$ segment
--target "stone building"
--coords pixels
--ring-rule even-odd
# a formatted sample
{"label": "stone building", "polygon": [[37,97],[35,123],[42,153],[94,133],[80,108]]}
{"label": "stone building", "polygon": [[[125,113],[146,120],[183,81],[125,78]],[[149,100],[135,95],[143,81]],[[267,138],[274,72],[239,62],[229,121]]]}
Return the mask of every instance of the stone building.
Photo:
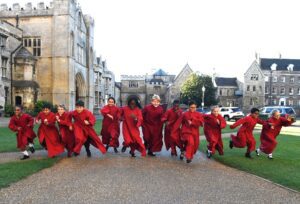
{"label": "stone building", "polygon": [[153,95],[156,94],[160,96],[162,104],[171,104],[174,99],[180,99],[180,89],[181,85],[185,82],[192,72],[191,68],[187,64],[177,76],[167,73],[161,69],[150,75],[137,76],[123,75],[121,77],[121,105],[126,105],[129,98],[134,97],[138,98],[140,101],[142,106],[144,106],[150,102]]}
{"label": "stone building", "polygon": [[5,20],[19,29],[23,30],[22,43],[25,48],[37,59],[32,79],[36,79],[39,86],[39,90],[38,99],[50,101],[55,104],[64,104],[70,109],[75,108],[75,101],[79,99],[85,101],[87,107],[92,110],[94,106],[94,65],[94,20],[89,16],[83,14],[80,8],[75,0],[53,0],[47,7],[43,2],[34,7],[32,3],[28,3],[23,7],[16,3],[9,7],[5,4],[1,4],[0,9],[0,20]]}
{"label": "stone building", "polygon": [[243,110],[244,112],[248,112],[254,107],[259,107],[264,106],[265,96],[264,89],[265,91],[265,84],[264,80],[265,78],[264,74],[261,69],[259,64],[255,60],[248,69],[244,75],[244,79],[243,98]]}
{"label": "stone building", "polygon": [[108,69],[106,61],[103,61],[101,57],[97,57],[95,60],[94,69],[95,74],[94,72],[95,97],[94,112],[98,112],[98,110],[106,104],[108,97],[115,97],[115,77],[113,72]]}
{"label": "stone building", "polygon": [[238,107],[242,108],[243,84],[236,78],[215,77],[214,77],[213,82],[217,90],[216,91],[216,97],[220,106],[227,107]]}
{"label": "stone building", "polygon": [[251,66],[248,70],[245,75],[245,86],[244,93],[248,93],[252,97],[244,97],[244,107],[248,109],[255,106],[259,107],[267,105],[271,105],[290,106],[294,108],[299,114],[300,104],[300,60],[298,59],[267,58],[261,58],[253,62]]}

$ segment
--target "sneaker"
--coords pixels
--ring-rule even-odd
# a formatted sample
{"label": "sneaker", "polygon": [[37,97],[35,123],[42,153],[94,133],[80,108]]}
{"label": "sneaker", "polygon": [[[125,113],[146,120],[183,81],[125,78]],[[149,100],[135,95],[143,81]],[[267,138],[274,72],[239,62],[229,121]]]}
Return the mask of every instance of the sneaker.
{"label": "sneaker", "polygon": [[118,153],[118,150],[115,146],[114,151],[116,153]]}
{"label": "sneaker", "polygon": [[23,157],[19,160],[25,160],[30,158],[31,157],[27,155],[23,155]]}
{"label": "sneaker", "polygon": [[148,150],[148,155],[154,157],[156,156],[153,152],[149,151]]}
{"label": "sneaker", "polygon": [[271,160],[273,159],[272,154],[269,154],[267,158]]}
{"label": "sneaker", "polygon": [[252,159],[252,157],[250,153],[245,153],[245,157],[251,159]]}
{"label": "sneaker", "polygon": [[260,150],[258,149],[255,150],[257,156],[260,156]]}
{"label": "sneaker", "polygon": [[230,139],[229,144],[230,149],[234,148],[233,147],[233,141],[231,140]]}
{"label": "sneaker", "polygon": [[212,155],[210,151],[208,149],[206,153],[207,153],[207,158],[210,159]]}
{"label": "sneaker", "polygon": [[79,156],[79,153],[74,152],[73,154],[75,157]]}
{"label": "sneaker", "polygon": [[183,160],[184,158],[184,152],[181,152],[180,156],[180,160]]}
{"label": "sneaker", "polygon": [[91,158],[89,157],[91,157],[91,153],[90,149],[86,149],[87,157]]}
{"label": "sneaker", "polygon": [[35,153],[35,149],[32,145],[32,147],[29,147],[29,149],[32,154]]}
{"label": "sneaker", "polygon": [[109,148],[109,145],[106,145],[106,152]]}
{"label": "sneaker", "polygon": [[132,158],[136,157],[134,152],[130,151],[131,157],[134,157]]}
{"label": "sneaker", "polygon": [[127,147],[125,146],[123,146],[121,150],[122,154],[123,153],[126,151]]}
{"label": "sneaker", "polygon": [[191,163],[193,161],[189,159],[186,160],[187,163]]}

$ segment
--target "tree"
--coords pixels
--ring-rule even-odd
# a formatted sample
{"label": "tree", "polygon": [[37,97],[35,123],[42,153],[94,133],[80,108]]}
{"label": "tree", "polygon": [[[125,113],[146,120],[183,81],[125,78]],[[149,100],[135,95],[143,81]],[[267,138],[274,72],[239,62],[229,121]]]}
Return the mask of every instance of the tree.
{"label": "tree", "polygon": [[214,88],[211,77],[207,75],[201,75],[194,73],[193,73],[183,85],[181,89],[181,99],[182,103],[187,104],[189,103],[189,101],[193,100],[198,104],[196,105],[200,106],[202,102],[202,88],[204,84],[205,89],[204,98],[204,102],[205,106],[209,106],[217,104],[216,95],[216,88]]}

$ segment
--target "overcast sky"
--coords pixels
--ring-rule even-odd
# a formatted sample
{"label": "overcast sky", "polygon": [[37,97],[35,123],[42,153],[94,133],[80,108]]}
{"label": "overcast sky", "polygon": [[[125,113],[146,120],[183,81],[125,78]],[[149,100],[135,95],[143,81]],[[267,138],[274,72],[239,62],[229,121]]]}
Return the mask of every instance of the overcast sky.
{"label": "overcast sky", "polygon": [[[214,67],[219,75],[243,78],[243,74],[255,58],[255,52],[259,53],[261,57],[278,57],[280,52],[283,58],[300,58],[300,22],[299,1],[295,0],[187,0],[87,0],[79,0],[84,14],[89,14],[93,16],[96,24],[95,37],[95,47],[98,55],[102,55],[107,60],[109,68],[114,71],[118,79],[120,74],[141,74],[150,73],[159,68],[164,69],[167,73],[177,74],[187,62],[193,70],[211,74]],[[29,0],[0,0],[1,3],[6,2],[18,2],[24,5]],[[36,3],[41,0],[31,0]]]}

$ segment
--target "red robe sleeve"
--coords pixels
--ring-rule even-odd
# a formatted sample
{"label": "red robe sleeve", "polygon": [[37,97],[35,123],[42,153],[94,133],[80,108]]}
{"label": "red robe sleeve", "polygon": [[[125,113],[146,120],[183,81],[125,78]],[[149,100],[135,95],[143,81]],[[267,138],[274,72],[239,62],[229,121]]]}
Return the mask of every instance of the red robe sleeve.
{"label": "red robe sleeve", "polygon": [[199,113],[199,114],[193,116],[191,121],[191,123],[192,121],[191,126],[200,127],[198,126],[203,126],[203,122],[204,120],[202,114]]}
{"label": "red robe sleeve", "polygon": [[225,119],[220,115],[218,115],[218,119],[220,122],[220,128],[222,129],[226,127],[227,123]]}
{"label": "red robe sleeve", "polygon": [[107,105],[103,107],[100,111],[103,116],[105,116],[110,113],[110,110]]}
{"label": "red robe sleeve", "polygon": [[65,117],[64,118],[60,118],[59,124],[62,125],[67,126],[71,126],[72,125],[71,118],[71,114],[67,113],[65,113]]}
{"label": "red robe sleeve", "polygon": [[27,126],[31,128],[34,127],[34,118],[29,115],[26,115],[26,117],[28,124]]}
{"label": "red robe sleeve", "polygon": [[137,116],[136,114],[137,120],[136,126],[139,127],[142,125],[143,122],[143,118],[142,113],[138,108],[137,112]]}
{"label": "red robe sleeve", "polygon": [[184,117],[184,114],[183,114],[177,119],[178,120],[174,123],[173,128],[171,131],[171,135],[176,134],[181,127],[182,122]]}
{"label": "red robe sleeve", "polygon": [[230,126],[231,129],[234,129],[239,126],[243,124],[247,121],[247,117],[242,118],[240,119]]}
{"label": "red robe sleeve", "polygon": [[286,118],[282,117],[280,118],[281,120],[281,125],[284,126],[290,126],[293,122],[292,121],[288,121]]}
{"label": "red robe sleeve", "polygon": [[55,126],[56,118],[54,113],[51,114],[52,113],[49,113],[50,115],[48,121],[48,126]]}
{"label": "red robe sleeve", "polygon": [[9,129],[10,129],[15,132],[19,130],[17,129],[18,127],[16,125],[14,117],[11,117],[10,121],[9,122],[9,126],[8,124]]}
{"label": "red robe sleeve", "polygon": [[266,121],[265,121],[259,118],[257,118],[257,123],[263,125],[264,125],[268,122]]}
{"label": "red robe sleeve", "polygon": [[161,119],[162,122],[166,122],[168,118],[169,112],[170,111],[166,111],[163,115]]}
{"label": "red robe sleeve", "polygon": [[88,121],[92,127],[93,126],[94,126],[96,122],[96,119],[94,115],[89,111],[87,111]]}

